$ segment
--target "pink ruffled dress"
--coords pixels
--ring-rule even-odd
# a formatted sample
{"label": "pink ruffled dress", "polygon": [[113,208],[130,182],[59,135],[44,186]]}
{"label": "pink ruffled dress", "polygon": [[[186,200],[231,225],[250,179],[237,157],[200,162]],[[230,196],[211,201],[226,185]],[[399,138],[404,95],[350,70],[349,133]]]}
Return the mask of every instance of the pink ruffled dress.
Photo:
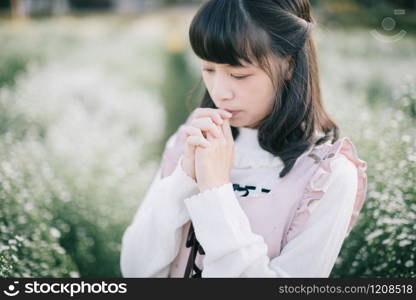
{"label": "pink ruffled dress", "polygon": [[[313,202],[322,198],[326,193],[331,175],[331,162],[341,155],[346,157],[357,168],[357,188],[352,212],[347,231],[347,236],[355,224],[365,198],[367,189],[366,162],[360,159],[354,146],[349,138],[343,137],[333,144],[325,143],[307,151],[298,158],[292,170],[283,178],[275,183],[269,194],[255,197],[237,197],[238,203],[249,221],[249,228],[255,235],[259,235],[267,246],[267,256],[271,259],[278,256],[287,243],[304,230],[310,215],[309,207]],[[162,177],[168,176],[175,170],[185,146],[186,136],[181,125],[178,131],[174,146],[166,150],[163,156],[161,165]],[[169,277],[183,277],[191,249],[186,246],[187,239],[191,221],[188,221],[183,227],[179,252],[170,268]],[[195,263],[198,268],[203,270],[205,254],[197,253]],[[198,239],[198,226],[195,230]],[[201,232],[201,237],[205,234]]]}

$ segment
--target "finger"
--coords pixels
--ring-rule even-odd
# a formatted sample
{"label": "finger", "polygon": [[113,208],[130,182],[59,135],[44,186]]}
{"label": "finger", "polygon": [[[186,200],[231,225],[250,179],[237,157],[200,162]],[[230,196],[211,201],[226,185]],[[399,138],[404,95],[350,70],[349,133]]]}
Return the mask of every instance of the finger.
{"label": "finger", "polygon": [[195,146],[194,139],[190,139],[190,142],[188,142],[188,138],[193,136],[198,137],[204,139],[204,137],[202,134],[201,130],[200,129],[187,125],[189,126],[184,126],[183,129],[185,137],[186,146],[184,152],[185,155],[187,156],[191,156],[194,154],[196,145]]}
{"label": "finger", "polygon": [[219,127],[215,124],[213,122],[211,119],[212,118],[206,117],[208,118],[203,118],[195,119],[191,122],[191,126],[198,128],[202,131],[207,132],[211,132],[212,135],[219,138],[222,137],[222,133]]}
{"label": "finger", "polygon": [[223,119],[230,118],[232,117],[232,114],[226,111],[221,109],[205,108],[197,108],[192,118],[196,118],[211,117],[217,124],[221,125],[223,123]]}
{"label": "finger", "polygon": [[210,144],[209,143],[205,138],[197,136],[189,136],[187,139],[187,144],[192,147],[196,147],[199,146],[205,148],[209,147]]}
{"label": "finger", "polygon": [[184,132],[185,131],[187,137],[190,136],[196,136],[203,137],[203,135],[200,129],[190,125],[189,125],[184,128]]}
{"label": "finger", "polygon": [[207,138],[206,138],[208,142],[210,142],[214,140],[215,138],[209,131],[207,134]]}
{"label": "finger", "polygon": [[227,119],[231,118],[233,116],[232,113],[229,112],[221,109],[219,109],[220,112],[223,117]]}

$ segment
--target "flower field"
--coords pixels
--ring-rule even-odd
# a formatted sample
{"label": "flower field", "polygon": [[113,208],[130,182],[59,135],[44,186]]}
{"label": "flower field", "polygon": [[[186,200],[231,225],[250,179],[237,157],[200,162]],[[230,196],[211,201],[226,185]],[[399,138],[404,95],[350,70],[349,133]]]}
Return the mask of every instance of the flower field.
{"label": "flower field", "polygon": [[[113,15],[71,16],[22,21],[0,20],[0,277],[121,277],[119,262],[121,235],[130,222],[158,167],[166,138],[187,115],[185,102],[190,90],[199,80],[197,65],[187,41],[187,27],[193,11],[172,11],[145,15],[124,17]],[[368,163],[368,193],[358,223],[345,242],[331,277],[416,277],[416,70],[416,37],[409,35],[394,43],[385,43],[372,37],[367,29],[318,28],[316,32],[324,103],[341,129],[341,136],[348,136],[356,146],[360,157]]]}

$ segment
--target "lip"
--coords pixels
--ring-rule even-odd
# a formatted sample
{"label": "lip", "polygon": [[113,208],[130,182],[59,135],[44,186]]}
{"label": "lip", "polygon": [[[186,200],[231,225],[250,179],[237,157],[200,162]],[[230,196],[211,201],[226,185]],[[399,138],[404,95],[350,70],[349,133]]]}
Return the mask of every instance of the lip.
{"label": "lip", "polygon": [[225,109],[225,111],[232,113],[232,115],[233,117],[239,113],[240,112],[242,111],[240,110],[231,110]]}

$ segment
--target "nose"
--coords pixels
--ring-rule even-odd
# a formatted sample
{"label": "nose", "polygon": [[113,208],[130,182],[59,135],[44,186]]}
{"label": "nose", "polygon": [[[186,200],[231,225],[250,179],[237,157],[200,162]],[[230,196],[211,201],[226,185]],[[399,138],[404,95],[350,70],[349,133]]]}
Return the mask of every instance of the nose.
{"label": "nose", "polygon": [[211,97],[216,101],[225,101],[230,100],[234,98],[234,93],[230,84],[227,79],[223,76],[215,76],[215,78],[213,84],[211,93]]}

